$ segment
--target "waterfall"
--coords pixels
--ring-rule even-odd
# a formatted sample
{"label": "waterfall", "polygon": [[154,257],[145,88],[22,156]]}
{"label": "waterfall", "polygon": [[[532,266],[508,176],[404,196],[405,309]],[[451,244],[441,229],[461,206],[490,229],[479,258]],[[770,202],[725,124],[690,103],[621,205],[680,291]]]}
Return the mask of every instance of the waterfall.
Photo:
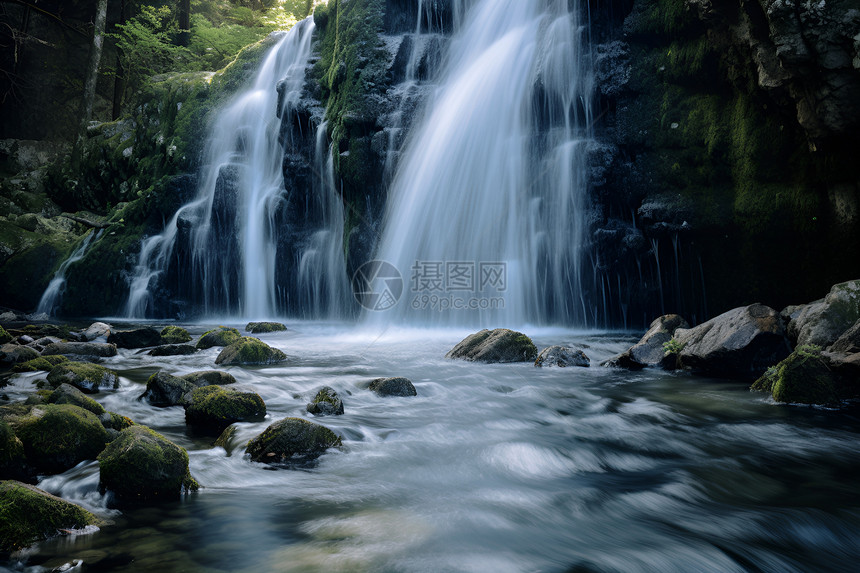
{"label": "waterfall", "polygon": [[[180,299],[197,314],[262,318],[280,314],[307,314],[316,318],[341,312],[349,293],[343,265],[342,240],[343,217],[327,158],[331,154],[323,144],[309,151],[323,154],[323,158],[315,157],[312,165],[299,164],[296,169],[309,172],[286,183],[284,174],[291,169],[290,158],[301,154],[301,147],[307,138],[314,139],[313,126],[306,112],[299,111],[300,99],[311,54],[311,39],[314,27],[312,16],[296,24],[266,56],[250,86],[219,113],[211,129],[196,198],[178,210],[161,234],[144,239],[130,286],[125,312],[127,317],[147,317],[163,311],[162,291]],[[322,285],[307,278],[311,276],[324,276],[324,293],[318,292]],[[314,181],[311,197],[307,197],[307,177]]]}
{"label": "waterfall", "polygon": [[69,266],[83,258],[92,241],[101,235],[102,230],[95,232],[91,232],[87,234],[82,242],[64,262],[60,266],[44,292],[37,306],[35,313],[37,315],[53,316],[58,307],[64,291],[66,282],[66,273]]}
{"label": "waterfall", "polygon": [[400,304],[372,319],[413,324],[442,325],[479,325],[537,323],[588,324],[582,300],[582,253],[585,242],[586,149],[590,138],[592,83],[591,57],[587,45],[588,24],[580,22],[579,7],[570,8],[567,0],[478,0],[457,3],[454,35],[438,80],[438,87],[405,143],[391,186],[378,258],[393,264],[403,276],[406,288]]}

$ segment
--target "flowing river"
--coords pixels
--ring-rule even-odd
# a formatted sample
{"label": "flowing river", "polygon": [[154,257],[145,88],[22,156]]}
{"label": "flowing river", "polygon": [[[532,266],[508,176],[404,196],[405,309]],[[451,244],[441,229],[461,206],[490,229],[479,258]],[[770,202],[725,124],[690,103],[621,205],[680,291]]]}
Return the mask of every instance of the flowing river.
{"label": "flowing river", "polygon": [[[85,571],[209,571],[213,572],[310,571],[648,572],[853,571],[860,556],[860,420],[857,409],[840,411],[778,405],[740,384],[654,370],[629,372],[598,367],[596,363],[626,348],[634,339],[624,334],[525,328],[539,348],[552,344],[582,345],[593,362],[590,368],[536,368],[529,363],[492,365],[446,360],[443,355],[468,332],[406,330],[379,334],[347,325],[295,322],[288,332],[262,335],[263,340],[289,354],[288,363],[269,367],[228,369],[242,385],[251,387],[264,398],[269,411],[265,422],[239,424],[231,453],[211,445],[213,439],[187,432],[182,407],[159,409],[137,400],[149,375],[162,368],[175,374],[213,368],[217,347],[182,357],[154,358],[128,349],[104,362],[123,376],[120,390],[94,396],[107,408],[149,426],[188,449],[191,471],[205,488],[171,503],[116,508],[98,490],[98,462],[85,462],[63,474],[42,479],[39,486],[81,504],[113,523],[94,533],[55,538],[32,547],[21,559],[0,565],[15,571],[50,571],[63,566]],[[314,465],[274,470],[243,458],[244,444],[271,423],[287,416],[309,417],[304,407],[321,385],[330,385],[345,399],[346,415],[314,419],[343,436],[343,448],[327,452]],[[417,398],[382,398],[362,388],[362,383],[380,376],[406,376],[415,383]],[[38,374],[17,375],[3,391],[14,401],[32,393]],[[208,327],[185,325],[196,336]]]}

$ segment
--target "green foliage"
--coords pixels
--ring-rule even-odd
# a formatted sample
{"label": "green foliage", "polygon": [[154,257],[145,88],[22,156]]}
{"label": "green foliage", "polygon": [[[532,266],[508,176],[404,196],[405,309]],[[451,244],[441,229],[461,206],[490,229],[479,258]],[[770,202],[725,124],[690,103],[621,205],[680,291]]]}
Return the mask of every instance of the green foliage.
{"label": "green foliage", "polygon": [[663,343],[664,356],[667,356],[675,354],[679,354],[685,345],[675,338],[673,338]]}

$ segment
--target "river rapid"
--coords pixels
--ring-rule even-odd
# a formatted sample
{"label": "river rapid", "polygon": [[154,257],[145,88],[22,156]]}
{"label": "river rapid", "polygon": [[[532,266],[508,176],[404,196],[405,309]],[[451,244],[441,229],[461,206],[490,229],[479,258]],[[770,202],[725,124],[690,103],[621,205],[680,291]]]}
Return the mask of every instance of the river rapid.
{"label": "river rapid", "polygon": [[[36,545],[0,568],[40,573],[65,565],[79,571],[334,572],[628,572],[855,571],[860,558],[860,419],[857,407],[841,411],[776,404],[742,384],[654,370],[630,372],[597,366],[636,340],[627,334],[524,328],[540,349],[551,344],[581,345],[592,362],[590,368],[536,368],[531,363],[490,365],[448,360],[443,357],[468,331],[389,330],[382,333],[341,324],[288,321],[288,332],[259,335],[265,342],[288,353],[289,361],[273,367],[227,367],[240,384],[260,393],[269,411],[264,422],[239,424],[229,452],[186,430],[182,407],[157,409],[138,399],[149,376],[160,369],[177,374],[214,368],[217,347],[188,356],[154,358],[131,349],[103,362],[122,376],[119,390],[93,396],[108,409],[151,427],[189,450],[191,471],[204,488],[177,501],[137,507],[118,507],[98,491],[98,462],[85,462],[63,474],[40,479],[39,487],[81,504],[112,523],[97,532],[56,538]],[[274,470],[243,458],[244,444],[271,423],[289,415],[313,419],[343,436],[343,448],[327,452],[312,465]],[[314,418],[304,408],[321,385],[331,385],[344,399],[346,415]],[[363,388],[363,383],[381,376],[408,376],[419,396],[382,398]],[[26,398],[44,373],[17,375],[3,391],[12,401]],[[212,325],[181,325],[197,336]]]}

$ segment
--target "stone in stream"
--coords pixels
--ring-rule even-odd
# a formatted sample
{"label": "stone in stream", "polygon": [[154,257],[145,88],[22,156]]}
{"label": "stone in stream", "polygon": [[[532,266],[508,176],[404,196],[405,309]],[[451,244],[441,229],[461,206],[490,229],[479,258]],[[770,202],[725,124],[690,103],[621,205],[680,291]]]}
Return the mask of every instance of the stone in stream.
{"label": "stone in stream", "polygon": [[278,322],[251,322],[246,325],[245,330],[253,334],[267,333],[271,332],[286,331],[287,327],[283,324]]}
{"label": "stone in stream", "polygon": [[108,343],[115,344],[118,348],[135,349],[156,346],[161,344],[161,334],[155,329],[151,327],[146,327],[123,331],[112,331],[107,339]]}
{"label": "stone in stream", "polygon": [[795,309],[791,314],[792,318],[787,327],[787,332],[790,339],[798,345],[815,345],[825,348],[831,345],[860,319],[860,280],[854,280],[834,285],[829,293],[822,299],[803,306],[799,310]]}
{"label": "stone in stream", "polygon": [[385,378],[378,378],[371,381],[367,388],[381,397],[395,396],[400,397],[405,397],[416,396],[417,392],[413,384],[409,379],[402,377],[389,377]]}
{"label": "stone in stream", "polygon": [[46,399],[46,403],[57,404],[72,404],[89,411],[98,416],[106,412],[104,407],[100,404],[82,392],[77,388],[66,383],[62,383],[55,389],[50,394]]}
{"label": "stone in stream", "polygon": [[214,329],[206,332],[202,335],[196,344],[197,349],[206,349],[217,346],[228,346],[242,337],[240,332],[236,328],[221,327]]}
{"label": "stone in stream", "polygon": [[196,371],[180,377],[192,383],[196,386],[219,385],[225,385],[237,383],[235,377],[231,374],[227,372],[218,370],[207,370],[203,371]]}
{"label": "stone in stream", "polygon": [[185,379],[170,374],[164,371],[160,371],[150,376],[151,377],[147,380],[145,392],[138,398],[149,402],[152,406],[165,407],[180,405],[186,405],[190,398],[190,394],[198,385]]}
{"label": "stone in stream", "polygon": [[0,344],[5,344],[13,340],[14,337],[10,334],[1,326],[0,327]]}
{"label": "stone in stream", "polygon": [[103,524],[96,516],[79,506],[48,493],[34,486],[16,481],[0,481],[0,553],[9,553],[29,546],[36,542],[61,534],[67,531]]}
{"label": "stone in stream", "polygon": [[180,344],[188,342],[193,339],[186,329],[176,326],[171,325],[163,328],[160,333],[161,339],[161,344],[171,345],[174,344]]}
{"label": "stone in stream", "polygon": [[242,337],[222,350],[215,361],[216,364],[231,365],[263,365],[279,363],[286,360],[286,355],[278,349],[272,347],[256,338],[250,337]]}
{"label": "stone in stream", "polygon": [[23,346],[12,343],[8,343],[0,346],[0,363],[12,364],[30,361],[39,357],[40,356],[39,352],[34,349],[27,346]]}
{"label": "stone in stream", "polygon": [[113,344],[89,342],[57,342],[46,345],[42,351],[42,356],[55,355],[76,355],[83,356],[112,357],[117,355],[117,346]]}
{"label": "stone in stream", "polygon": [[272,424],[262,433],[251,440],[248,444],[246,450],[252,461],[273,464],[315,459],[324,453],[328,448],[342,446],[341,438],[329,429],[321,425],[299,418],[286,418]]}
{"label": "stone in stream", "polygon": [[96,364],[80,362],[68,361],[55,366],[48,374],[47,379],[50,384],[55,387],[63,383],[69,384],[87,393],[97,393],[102,389],[115,389],[119,387],[119,377],[115,372],[105,367]]}
{"label": "stone in stream", "polygon": [[266,412],[266,407],[264,402],[258,394],[251,392],[242,392],[220,386],[212,385],[194,389],[191,393],[190,399],[185,412],[186,424],[208,431],[219,433],[235,422],[252,421],[258,421],[264,419]]}
{"label": "stone in stream", "polygon": [[112,327],[109,324],[101,322],[94,322],[80,335],[84,342],[91,341],[101,338],[107,339],[111,332]]}
{"label": "stone in stream", "polygon": [[465,338],[446,354],[445,358],[491,363],[503,363],[533,361],[537,358],[537,349],[529,337],[521,333],[507,329],[496,329],[492,331],[485,329]]}
{"label": "stone in stream", "polygon": [[658,317],[650,324],[649,329],[637,343],[624,352],[601,363],[602,366],[615,366],[635,370],[647,367],[661,365],[671,368],[676,358],[675,356],[667,357],[664,345],[670,341],[677,330],[689,328],[689,324],[680,316],[676,314],[669,314]]}
{"label": "stone in stream", "polygon": [[157,357],[164,356],[189,355],[196,353],[198,350],[195,346],[184,344],[168,344],[155,347],[147,352],[148,355]]}
{"label": "stone in stream", "polygon": [[98,457],[100,469],[100,489],[111,491],[120,498],[126,500],[159,499],[168,499],[177,498],[183,490],[196,490],[199,486],[190,473],[188,463],[189,459],[186,450],[146,426],[135,425],[121,431],[116,439],[110,443]]}
{"label": "stone in stream", "polygon": [[554,366],[561,367],[567,367],[571,366],[578,367],[590,367],[590,360],[583,350],[578,348],[573,348],[556,345],[544,349],[540,352],[534,364],[537,367],[550,367]]}
{"label": "stone in stream", "polygon": [[60,355],[50,355],[48,356],[44,356],[21,363],[16,364],[12,367],[13,372],[29,372],[42,371],[49,372],[57,365],[68,361],[67,357]]}
{"label": "stone in stream", "polygon": [[767,371],[751,386],[751,390],[769,392],[775,400],[779,402],[813,404],[836,406],[840,403],[839,391],[840,381],[817,346],[802,345],[796,348],[789,356]]}
{"label": "stone in stream", "polygon": [[335,390],[328,386],[323,386],[316,394],[312,401],[306,406],[306,410],[310,413],[318,416],[333,415],[344,415],[344,406],[343,402]]}

